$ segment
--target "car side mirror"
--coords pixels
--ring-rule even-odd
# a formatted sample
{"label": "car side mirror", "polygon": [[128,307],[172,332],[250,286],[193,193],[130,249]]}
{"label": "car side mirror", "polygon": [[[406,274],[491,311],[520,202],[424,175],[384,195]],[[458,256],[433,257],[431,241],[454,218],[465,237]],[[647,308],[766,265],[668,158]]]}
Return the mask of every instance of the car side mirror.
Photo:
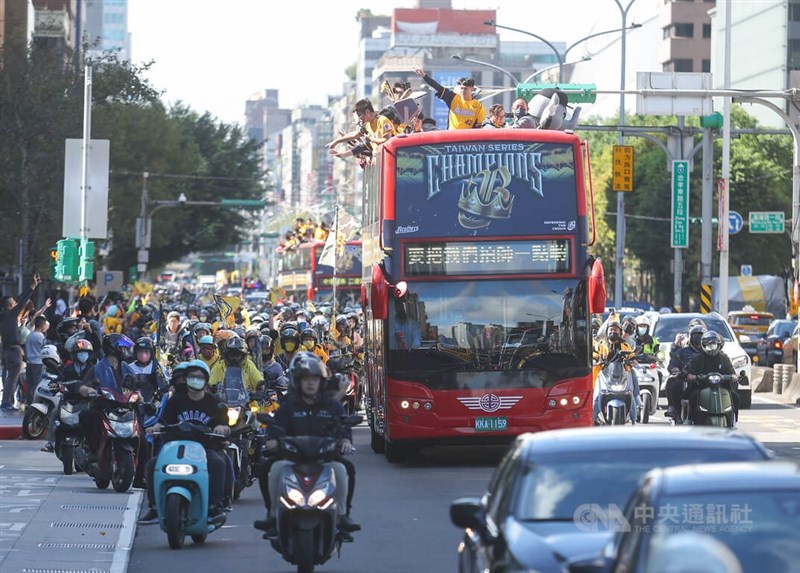
{"label": "car side mirror", "polygon": [[594,557],[596,558],[578,560],[570,563],[568,567],[569,573],[611,573],[613,570],[614,560],[607,557]]}
{"label": "car side mirror", "polygon": [[739,342],[742,343],[748,343],[752,342],[752,340],[750,336],[744,334],[740,334],[738,337]]}
{"label": "car side mirror", "polygon": [[460,498],[451,503],[450,510],[450,517],[451,521],[455,526],[465,529],[469,528],[480,532],[485,531],[486,527],[485,518],[485,510],[479,498]]}

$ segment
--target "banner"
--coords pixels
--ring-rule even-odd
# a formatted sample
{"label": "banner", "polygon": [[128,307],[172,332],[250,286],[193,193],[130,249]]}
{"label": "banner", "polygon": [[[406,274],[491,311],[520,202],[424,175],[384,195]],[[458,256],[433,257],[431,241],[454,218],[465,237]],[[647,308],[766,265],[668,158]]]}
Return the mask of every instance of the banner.
{"label": "banner", "polygon": [[214,301],[220,313],[221,318],[224,323],[229,326],[235,325],[234,314],[236,310],[240,306],[241,302],[240,298],[235,296],[226,296],[214,295]]}

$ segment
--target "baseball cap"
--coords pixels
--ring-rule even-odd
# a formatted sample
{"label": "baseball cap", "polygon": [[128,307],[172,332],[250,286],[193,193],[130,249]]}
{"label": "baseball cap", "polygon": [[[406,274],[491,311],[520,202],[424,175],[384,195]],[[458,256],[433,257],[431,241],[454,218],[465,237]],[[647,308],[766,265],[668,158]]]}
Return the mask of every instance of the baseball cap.
{"label": "baseball cap", "polygon": [[457,80],[457,85],[462,85],[470,87],[474,87],[475,86],[475,82],[473,78],[462,77]]}

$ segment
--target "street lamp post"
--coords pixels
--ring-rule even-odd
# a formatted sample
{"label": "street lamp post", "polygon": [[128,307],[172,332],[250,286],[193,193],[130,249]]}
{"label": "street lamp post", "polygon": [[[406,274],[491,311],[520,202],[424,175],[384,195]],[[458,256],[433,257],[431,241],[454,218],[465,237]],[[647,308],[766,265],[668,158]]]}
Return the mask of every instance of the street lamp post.
{"label": "street lamp post", "polygon": [[[531,32],[507,26],[497,24],[495,20],[488,20],[484,22],[485,25],[516,32],[531,36],[539,40],[548,46],[553,51],[556,56],[559,68],[558,81],[560,84],[563,80],[563,70],[567,54],[575,47],[581,43],[598,36],[623,31],[623,39],[625,30],[639,28],[641,24],[632,24],[626,28],[624,17],[623,19],[623,27],[616,29],[598,32],[587,36],[580,39],[568,46],[564,52],[560,52],[553,44],[544,38]],[[625,11],[627,14],[627,7]]]}
{"label": "street lamp post", "polygon": [[502,73],[511,78],[514,86],[518,85],[518,82],[515,76],[510,72],[499,66],[490,63],[463,57],[459,54],[454,54],[450,56],[453,59],[463,61],[480,65],[486,66],[501,72]]}

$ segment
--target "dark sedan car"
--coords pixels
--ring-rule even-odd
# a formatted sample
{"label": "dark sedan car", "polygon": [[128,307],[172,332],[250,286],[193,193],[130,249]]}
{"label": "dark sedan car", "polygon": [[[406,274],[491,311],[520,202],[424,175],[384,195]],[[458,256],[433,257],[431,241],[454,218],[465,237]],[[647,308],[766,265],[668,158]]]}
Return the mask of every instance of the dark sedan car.
{"label": "dark sedan car", "polygon": [[636,428],[612,427],[558,430],[519,436],[497,468],[483,497],[455,500],[451,506],[451,519],[456,526],[466,529],[459,550],[459,572],[503,571],[509,573],[535,571],[540,573],[561,572],[570,559],[599,552],[611,539],[616,521],[641,477],[653,468],[691,463],[766,460],[771,454],[760,443],[745,434],[712,428],[640,426]]}
{"label": "dark sedan car", "polygon": [[781,319],[773,320],[765,336],[763,344],[759,344],[760,361],[765,366],[772,367],[777,363],[782,363],[784,360],[784,346],[791,337],[793,332],[797,325],[797,321]]}
{"label": "dark sedan car", "polygon": [[654,572],[667,570],[666,561],[675,568],[677,559],[692,559],[702,564],[702,571],[719,571],[717,559],[727,565],[726,571],[782,573],[796,573],[800,568],[800,544],[797,539],[800,528],[800,466],[794,462],[768,462],[764,463],[723,463],[655,469],[647,475],[630,500],[620,530],[599,558],[571,563],[569,573],[608,573],[626,571]]}

